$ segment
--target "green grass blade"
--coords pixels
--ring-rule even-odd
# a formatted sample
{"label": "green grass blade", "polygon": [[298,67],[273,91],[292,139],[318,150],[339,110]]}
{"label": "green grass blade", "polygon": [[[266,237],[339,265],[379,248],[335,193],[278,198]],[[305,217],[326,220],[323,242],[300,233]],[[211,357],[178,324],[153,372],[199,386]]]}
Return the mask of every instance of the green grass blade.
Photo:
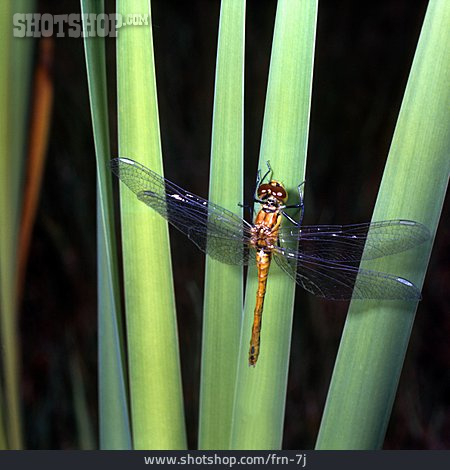
{"label": "green grass blade", "polygon": [[132,446],[126,366],[124,354],[124,330],[119,317],[120,307],[117,302],[118,294],[116,280],[111,279],[111,260],[108,255],[113,245],[107,243],[112,239],[105,237],[105,226],[101,217],[100,197],[98,197],[97,217],[98,277],[98,306],[99,316],[98,321],[99,337],[98,342],[99,352],[99,413],[100,449],[111,450],[130,449]]}
{"label": "green grass blade", "polygon": [[[96,150],[98,195],[97,202],[98,293],[99,363],[99,407],[100,449],[131,449],[131,433],[128,410],[129,406],[127,394],[123,326],[121,320],[121,312],[114,226],[111,175],[109,169],[110,152],[109,139],[105,53],[105,39],[100,37],[86,37],[84,41],[95,146]],[[104,2],[91,0],[81,0],[82,13],[103,13]]]}
{"label": "green grass blade", "polygon": [[78,355],[74,354],[71,358],[69,363],[70,371],[71,384],[73,396],[73,406],[76,423],[78,439],[78,450],[92,450],[96,449],[96,441],[94,427],[92,424],[92,416],[89,412],[89,408],[86,393],[85,380],[81,368],[80,359]]}
{"label": "green grass blade", "polygon": [[[243,268],[226,265],[207,257],[206,264],[202,362],[199,428],[199,449],[225,449],[229,446],[231,427],[231,421],[241,323],[243,292]],[[236,204],[243,201],[243,85],[245,29],[245,0],[223,0],[221,6],[217,58],[212,140],[210,189],[209,199],[234,212],[242,214],[242,209]]]}
{"label": "green grass blade", "polygon": [[[135,449],[180,449],[186,446],[184,419],[175,307],[167,224],[156,212],[152,211],[136,198],[128,189],[124,188],[121,193],[122,232],[126,310],[133,440]],[[128,14],[149,14],[149,26],[127,27],[120,30],[117,41],[118,119],[120,156],[134,158],[162,175],[162,162],[152,36],[150,6],[148,0],[119,0],[117,4],[117,11],[124,16]]]}
{"label": "green grass blade", "polygon": [[[429,4],[390,150],[374,213],[373,220],[404,218],[420,221],[430,229],[433,239],[436,231],[448,182],[450,145],[450,28],[450,2],[432,0]],[[336,362],[316,447],[320,449],[375,449],[382,447],[417,307],[416,302],[361,302],[353,301],[350,308]],[[405,277],[421,287],[423,282],[432,246],[431,242],[409,252],[371,262],[364,263],[364,267]]]}
{"label": "green grass blade", "polygon": [[4,426],[4,413],[3,406],[4,400],[3,393],[3,389],[0,385],[0,450],[6,450],[7,448],[7,439]]}
{"label": "green grass blade", "polygon": [[[13,176],[13,190],[15,213],[16,216],[15,225],[17,231],[21,220],[22,210],[22,190],[24,177],[25,163],[24,165],[28,143],[27,136],[29,129],[28,124],[29,110],[30,104],[31,80],[33,72],[33,56],[34,42],[33,38],[13,38],[11,42],[11,52],[12,56],[11,71],[11,76],[15,78],[12,82],[12,124],[14,127],[11,152],[13,156],[11,163],[11,168]],[[35,11],[35,0],[16,0],[13,4],[13,13],[30,13]]]}
{"label": "green grass blade", "polygon": [[31,41],[13,37],[12,16],[15,12],[26,11],[33,11],[34,2],[21,0],[16,2],[6,1],[2,2],[0,8],[0,220],[0,320],[1,366],[3,383],[2,404],[4,421],[0,422],[0,426],[5,425],[5,429],[0,431],[0,435],[6,436],[7,446],[12,449],[22,448],[22,429],[21,431],[19,379],[20,373],[19,347],[20,347],[17,320],[17,243],[22,201],[21,193],[24,157],[26,149],[26,141],[30,80],[29,72],[32,61]]}
{"label": "green grass blade", "polygon": [[[311,97],[313,56],[316,26],[317,2],[282,0],[278,2],[270,68],[260,158],[260,168],[265,169],[265,162],[269,159],[274,170],[273,177],[282,181],[291,194],[291,201],[296,200],[296,187],[304,178]],[[237,384],[233,420],[231,449],[275,449],[281,447],[290,346],[294,297],[294,283],[272,263],[270,270],[263,316],[261,336],[261,353],[255,368],[248,367],[248,351],[257,286],[255,269],[250,269],[247,285],[244,318],[240,348]]]}
{"label": "green grass blade", "polygon": [[11,85],[10,69],[11,65],[11,27],[10,20],[12,11],[11,2],[3,2],[0,8],[0,127],[0,268],[0,299],[2,359],[2,367],[4,379],[4,404],[5,426],[7,430],[7,438],[9,446],[13,448],[20,447],[20,435],[18,417],[18,402],[15,398],[18,393],[17,327],[16,318],[15,283],[15,235],[16,217],[10,165],[11,165],[11,127],[10,123],[11,111],[11,104],[9,100]]}

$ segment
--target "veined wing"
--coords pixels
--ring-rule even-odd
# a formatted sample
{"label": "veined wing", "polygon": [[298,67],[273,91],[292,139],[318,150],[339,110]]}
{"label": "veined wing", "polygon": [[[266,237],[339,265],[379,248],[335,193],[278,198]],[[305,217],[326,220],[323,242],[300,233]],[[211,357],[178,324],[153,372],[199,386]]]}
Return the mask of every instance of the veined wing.
{"label": "veined wing", "polygon": [[[332,300],[371,299],[402,300],[419,300],[421,296],[419,289],[412,283],[404,278],[384,273],[362,269],[352,266],[317,260],[309,257],[305,257],[297,261],[296,253],[281,247],[274,251],[274,258],[278,265],[298,284],[306,290],[316,296]],[[292,252],[293,256],[289,256]]]}
{"label": "veined wing", "polygon": [[294,251],[298,242],[298,259],[302,260],[305,255],[316,260],[332,261],[336,263],[351,263],[358,262],[362,259],[374,259],[407,250],[426,241],[430,235],[429,230],[423,225],[417,222],[406,220],[390,220],[377,222],[348,225],[323,225],[295,227],[281,227],[279,231],[280,244]]}
{"label": "veined wing", "polygon": [[217,260],[227,264],[246,264],[248,260],[248,244],[251,226],[244,220],[231,212],[181,188],[144,166],[128,158],[112,159],[110,164],[113,172],[137,195],[138,199],[145,203],[166,219],[169,223],[182,232],[201,250]]}

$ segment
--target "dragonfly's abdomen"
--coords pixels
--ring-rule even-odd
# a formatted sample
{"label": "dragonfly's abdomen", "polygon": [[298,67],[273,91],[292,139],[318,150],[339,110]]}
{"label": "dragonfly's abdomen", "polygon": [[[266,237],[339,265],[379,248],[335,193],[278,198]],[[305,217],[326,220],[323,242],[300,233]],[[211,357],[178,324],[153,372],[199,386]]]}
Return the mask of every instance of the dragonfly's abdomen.
{"label": "dragonfly's abdomen", "polygon": [[249,355],[249,365],[255,366],[259,355],[260,343],[260,335],[263,309],[268,275],[271,259],[271,253],[262,249],[257,252],[258,287],[256,297],[256,303],[254,313],[254,318],[251,337]]}
{"label": "dragonfly's abdomen", "polygon": [[281,221],[281,215],[279,210],[269,211],[263,208],[256,216],[254,225],[252,229],[253,234],[252,241],[252,245],[257,249],[256,259],[258,274],[258,287],[257,292],[249,354],[249,365],[254,366],[258,359],[260,347],[260,335],[263,309],[266,290],[267,282],[273,247],[277,245],[278,232]]}

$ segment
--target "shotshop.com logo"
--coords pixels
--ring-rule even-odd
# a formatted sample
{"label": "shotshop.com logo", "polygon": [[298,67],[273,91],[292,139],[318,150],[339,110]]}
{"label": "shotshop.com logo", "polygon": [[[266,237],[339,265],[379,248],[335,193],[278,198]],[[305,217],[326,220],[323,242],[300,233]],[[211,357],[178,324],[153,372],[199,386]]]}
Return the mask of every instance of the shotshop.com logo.
{"label": "shotshop.com logo", "polygon": [[13,37],[48,37],[52,36],[77,38],[84,37],[116,37],[119,29],[126,26],[148,26],[150,20],[148,14],[129,14],[125,15],[117,14],[70,14],[54,15],[46,13],[42,14],[32,13],[17,13],[13,15]]}

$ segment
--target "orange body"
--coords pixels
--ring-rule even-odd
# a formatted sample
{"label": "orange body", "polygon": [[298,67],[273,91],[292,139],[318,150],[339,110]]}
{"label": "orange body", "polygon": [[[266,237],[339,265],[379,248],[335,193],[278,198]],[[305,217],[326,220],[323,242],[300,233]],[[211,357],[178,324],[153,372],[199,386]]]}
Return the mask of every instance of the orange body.
{"label": "orange body", "polygon": [[281,215],[279,207],[264,207],[258,213],[254,222],[252,244],[257,251],[256,255],[256,259],[258,274],[258,287],[256,297],[256,301],[249,354],[249,365],[255,366],[258,359],[260,347],[260,335],[262,315],[266,288],[273,247],[277,245],[278,233],[281,221]]}

